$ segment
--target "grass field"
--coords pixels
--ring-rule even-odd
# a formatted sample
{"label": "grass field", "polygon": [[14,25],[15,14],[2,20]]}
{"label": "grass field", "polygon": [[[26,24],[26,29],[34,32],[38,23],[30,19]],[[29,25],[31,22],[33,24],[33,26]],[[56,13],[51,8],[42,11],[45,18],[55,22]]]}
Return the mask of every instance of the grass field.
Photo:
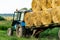
{"label": "grass field", "polygon": [[[20,38],[16,37],[15,33],[13,36],[7,36],[7,30],[10,26],[11,28],[11,21],[0,21],[0,40],[36,40],[36,38],[33,37],[29,38],[22,37]],[[41,40],[58,40],[58,31],[60,28],[53,28],[52,30],[48,29],[45,31],[40,33],[39,38],[37,39]]]}
{"label": "grass field", "polygon": [[35,38],[31,39],[33,38],[25,38],[21,37],[21,38],[16,37],[16,35],[11,36],[7,36],[7,31],[4,31],[0,30],[0,40],[37,40]]}

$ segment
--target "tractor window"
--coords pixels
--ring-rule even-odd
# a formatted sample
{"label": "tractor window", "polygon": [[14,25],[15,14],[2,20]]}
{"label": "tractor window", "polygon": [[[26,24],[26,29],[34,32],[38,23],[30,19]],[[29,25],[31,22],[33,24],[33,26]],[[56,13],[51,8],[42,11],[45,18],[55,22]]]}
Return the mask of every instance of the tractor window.
{"label": "tractor window", "polygon": [[24,19],[24,13],[21,13],[21,16],[20,21],[23,21]]}
{"label": "tractor window", "polygon": [[14,17],[14,21],[15,20],[23,21],[24,19],[24,12],[15,12],[14,15],[13,19]]}
{"label": "tractor window", "polygon": [[18,13],[14,13],[14,20],[18,20],[19,18],[17,17],[19,17]]}
{"label": "tractor window", "polygon": [[14,20],[20,20],[21,16],[21,13],[14,13]]}

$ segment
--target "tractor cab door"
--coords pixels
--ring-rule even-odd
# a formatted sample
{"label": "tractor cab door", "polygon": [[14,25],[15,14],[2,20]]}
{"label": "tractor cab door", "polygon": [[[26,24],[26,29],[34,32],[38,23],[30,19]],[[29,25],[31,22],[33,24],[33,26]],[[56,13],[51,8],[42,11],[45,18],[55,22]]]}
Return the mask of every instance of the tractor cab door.
{"label": "tractor cab door", "polygon": [[22,21],[23,21],[24,17],[24,12],[14,12],[13,20]]}
{"label": "tractor cab door", "polygon": [[21,23],[24,19],[24,17],[25,13],[23,12],[22,11],[20,18]]}
{"label": "tractor cab door", "polygon": [[14,13],[13,20],[19,20],[19,15],[20,17],[19,13],[15,12],[17,13]]}

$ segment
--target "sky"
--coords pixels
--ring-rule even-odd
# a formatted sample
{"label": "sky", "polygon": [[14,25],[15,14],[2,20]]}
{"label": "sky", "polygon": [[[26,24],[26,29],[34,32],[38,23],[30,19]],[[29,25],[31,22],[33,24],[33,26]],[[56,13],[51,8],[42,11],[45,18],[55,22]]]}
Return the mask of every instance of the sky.
{"label": "sky", "polygon": [[27,8],[31,8],[31,4],[32,0],[0,0],[0,13],[13,13],[16,9]]}

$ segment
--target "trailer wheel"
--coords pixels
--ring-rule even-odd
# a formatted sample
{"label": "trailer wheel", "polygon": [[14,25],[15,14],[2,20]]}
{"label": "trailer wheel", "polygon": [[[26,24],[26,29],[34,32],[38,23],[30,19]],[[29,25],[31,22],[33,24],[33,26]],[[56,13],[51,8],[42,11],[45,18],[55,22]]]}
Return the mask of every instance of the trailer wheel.
{"label": "trailer wheel", "polygon": [[8,36],[12,36],[13,34],[13,32],[11,28],[8,28],[7,33]]}
{"label": "trailer wheel", "polygon": [[59,29],[58,36],[60,40],[60,31]]}
{"label": "trailer wheel", "polygon": [[22,37],[22,27],[17,27],[16,30],[16,36],[18,37]]}

